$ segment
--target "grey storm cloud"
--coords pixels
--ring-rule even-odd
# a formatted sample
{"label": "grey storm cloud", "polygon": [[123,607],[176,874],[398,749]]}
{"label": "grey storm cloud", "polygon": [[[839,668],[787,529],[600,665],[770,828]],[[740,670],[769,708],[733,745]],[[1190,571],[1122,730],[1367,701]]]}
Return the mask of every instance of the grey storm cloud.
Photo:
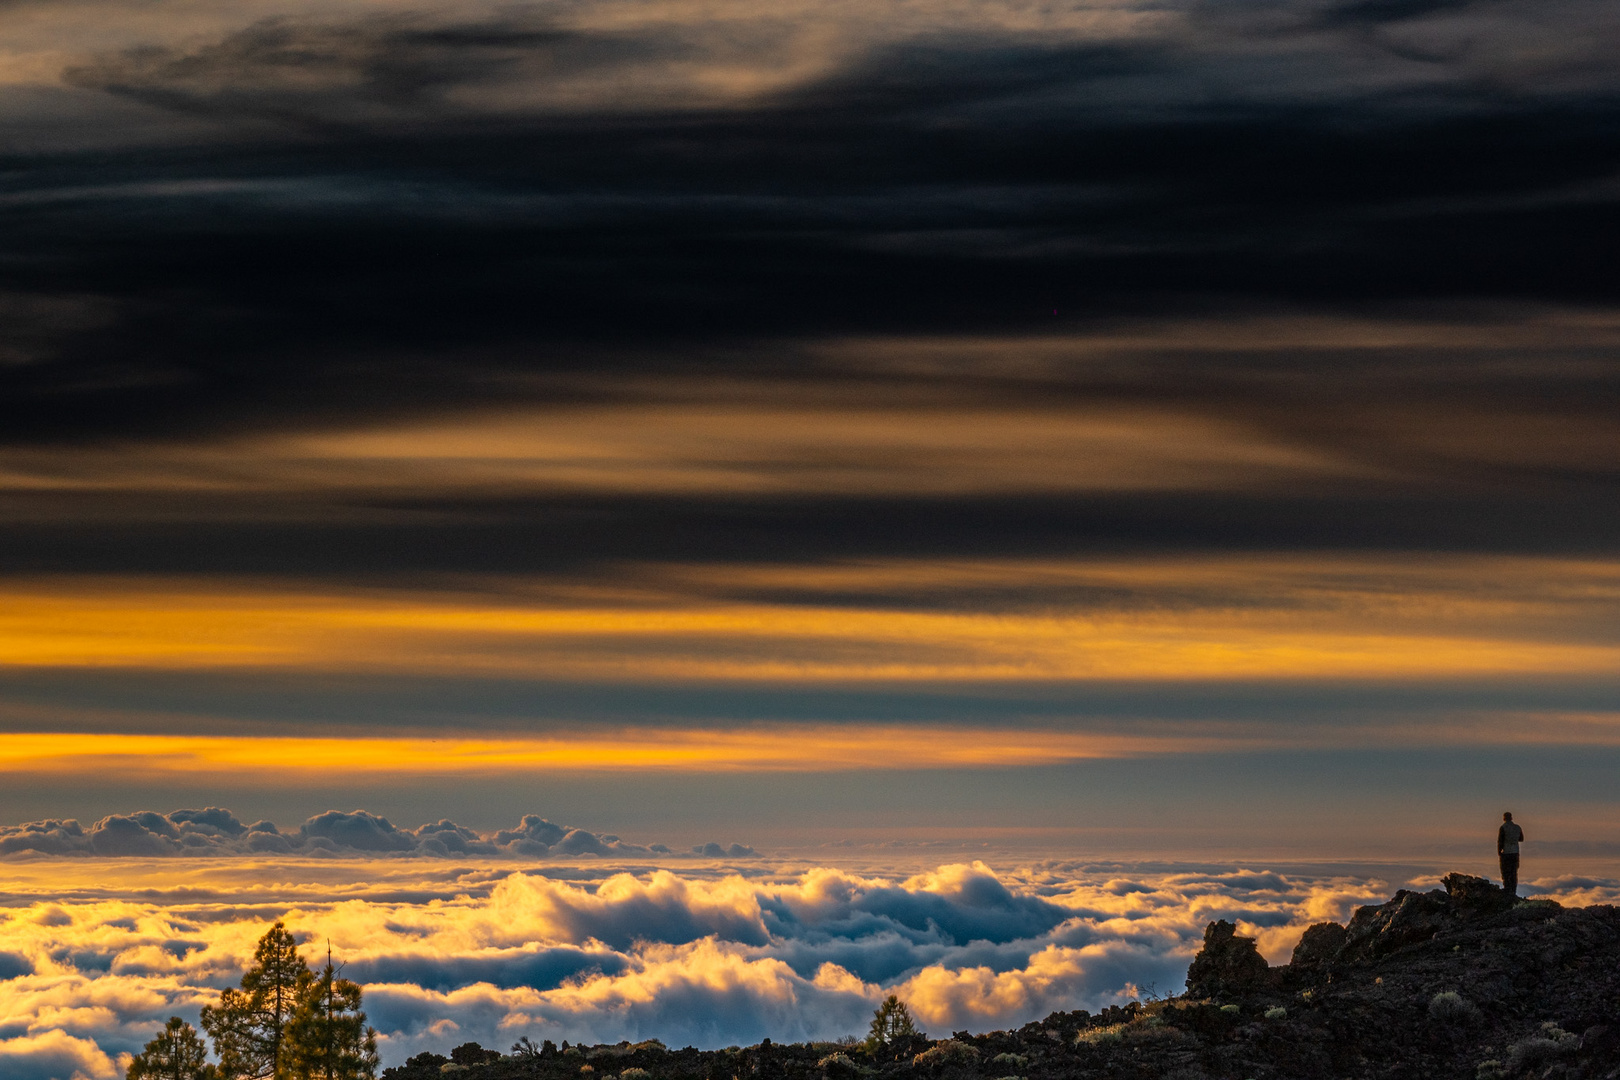
{"label": "grey storm cloud", "polygon": [[[0,856],[123,856],[242,855],[381,856],[385,855],[518,857],[643,856],[675,854],[663,843],[644,846],[624,841],[617,836],[561,826],[534,815],[525,816],[516,829],[482,833],[445,819],[412,829],[395,827],[387,818],[365,811],[328,811],[309,818],[295,831],[283,831],[268,820],[246,825],[227,809],[180,809],[167,814],[148,812],[107,816],[87,827],[76,820],[53,819],[0,827]],[[693,849],[694,855],[730,859],[756,857],[755,850],[735,843],[725,847],[712,843]]]}
{"label": "grey storm cloud", "polygon": [[356,961],[345,968],[348,976],[364,983],[404,983],[442,991],[484,982],[503,989],[522,987],[552,989],[571,979],[594,974],[613,976],[627,969],[628,961],[620,952],[605,948],[582,948],[570,946],[491,950],[476,955],[429,957],[412,954],[381,955]]}
{"label": "grey storm cloud", "polygon": [[453,88],[536,78],[563,78],[579,72],[618,68],[631,75],[636,65],[696,58],[697,49],[673,36],[577,33],[539,19],[510,18],[472,22],[430,22],[418,16],[374,16],[346,23],[310,23],[274,16],[195,50],[148,45],[68,69],[66,78],[79,86],[109,91],[163,107],[207,114],[257,118],[319,128],[365,125],[468,114],[448,96]]}
{"label": "grey storm cloud", "polygon": [[[647,392],[628,372],[812,375],[831,384],[882,365],[881,349],[842,370],[806,350],[841,336],[1046,334],[1117,317],[1327,306],[1613,301],[1614,5],[1581,0],[942,5],[626,5],[329,9],[314,17],[266,4],[205,29],[181,15],[104,3],[112,27],[94,48],[49,42],[80,103],[137,103],[178,125],[165,152],[10,156],[0,184],[1,292],[0,440],[10,447],[305,428],[319,399],[322,426],[468,406]],[[434,510],[376,540],[356,515],[289,517],[241,528],[234,492],[188,491],[186,509],[209,528],[173,531],[155,498],[92,499],[34,479],[0,553],[17,565],[75,569],[343,573],[364,569],[530,570],[567,560],[708,557],[739,535],[730,515],[750,512],[748,549],[861,555],[934,537],[942,548],[1057,545],[1116,524],[1128,536],[1205,538],[1276,512],[1275,546],[1345,539],[1344,518],[1379,536],[1419,527],[1467,536],[1476,515],[1609,535],[1612,523],[1445,500],[1426,514],[1303,497],[1281,506],[1139,500],[1081,515],[1070,502],[769,500],[768,513],[726,498],[669,500],[610,491],[576,514],[520,498],[474,506],[421,493]],[[1399,397],[1417,416],[1391,415],[1389,383],[1340,344],[1330,328],[1286,360],[1220,344],[1052,374],[1048,401],[1163,400],[1307,440],[1479,475],[1472,446],[1435,434],[1462,394],[1478,400],[1481,432],[1531,400],[1600,418],[1560,429],[1570,457],[1544,466],[1547,491],[1575,474],[1612,482],[1608,427],[1614,374],[1591,354],[1509,373],[1483,352],[1402,346]],[[996,395],[999,364],[906,369],[927,390]],[[24,464],[48,482],[73,470],[45,450]],[[97,513],[130,525],[110,551],[101,525],[72,527]],[[1424,378],[1425,361],[1443,351],[1461,375]],[[722,379],[670,390],[675,397],[714,394]]]}
{"label": "grey storm cloud", "polygon": [[834,901],[808,905],[783,901],[766,907],[766,918],[774,930],[796,936],[825,939],[860,937],[889,933],[916,944],[937,943],[953,944],[974,941],[1002,942],[1045,934],[1074,913],[1038,897],[1015,895],[990,874],[965,877],[959,890],[949,893],[918,892],[898,887],[880,887],[861,890]]}
{"label": "grey storm cloud", "polygon": [[723,857],[738,858],[751,857],[757,855],[756,851],[749,847],[734,843],[726,847],[714,842],[710,842],[703,845],[694,846],[692,850],[693,854],[705,857],[718,858]]}
{"label": "grey storm cloud", "polygon": [[[800,10],[799,22],[823,27],[834,44],[784,30],[781,19],[759,14],[708,27],[671,6],[646,5],[643,19],[598,25],[527,12],[369,15],[343,20],[273,16],[201,44],[151,40],[68,67],[69,82],[182,112],[276,122],[311,129],[396,126],[516,115],[683,111],[721,103],[669,78],[672,71],[798,62],[805,73],[747,101],[750,108],[875,106],[898,119],[928,115],[1083,111],[1190,112],[1214,94],[1236,103],[1293,100],[1387,101],[1451,111],[1488,74],[1500,90],[1534,98],[1614,89],[1615,77],[1598,62],[1617,29],[1605,5],[1587,0],[1468,2],[1356,0],[1349,3],[1171,3],[1148,10],[1123,9],[1103,32],[1077,30],[1060,7],[1004,26],[967,8],[942,12],[925,26],[834,10]],[[1528,34],[1539,43],[1533,57],[1503,48]]]}

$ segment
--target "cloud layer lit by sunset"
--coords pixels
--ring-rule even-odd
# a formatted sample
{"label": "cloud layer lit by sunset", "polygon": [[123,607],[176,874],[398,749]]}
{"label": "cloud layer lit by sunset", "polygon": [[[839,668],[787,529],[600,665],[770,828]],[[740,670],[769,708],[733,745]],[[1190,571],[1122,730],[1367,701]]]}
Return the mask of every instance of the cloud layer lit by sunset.
{"label": "cloud layer lit by sunset", "polygon": [[[120,1056],[140,1047],[153,1023],[175,1012],[191,1016],[239,974],[272,913],[304,942],[327,941],[362,985],[388,1061],[469,1038],[500,1047],[531,1033],[589,1043],[658,1038],[671,1045],[719,1046],[773,1040],[830,1040],[859,1030],[883,993],[902,993],[927,1031],[1015,1026],[1058,1009],[1105,1006],[1150,991],[1176,990],[1207,920],[1234,919],[1281,963],[1308,922],[1345,917],[1355,905],[1377,896],[1389,881],[1328,870],[1278,873],[1188,866],[1154,869],[1055,861],[998,874],[982,863],[953,863],[909,875],[827,868],[742,870],[709,860],[683,872],[567,864],[531,873],[393,861],[350,861],[331,866],[293,860],[275,867],[274,888],[252,881],[269,870],[238,866],[199,890],[167,864],[124,863],[110,887],[104,862],[92,874],[23,864],[11,898],[13,917],[0,927],[0,1001],[13,1018],[0,1047],[7,1076],[117,1076]],[[1613,901],[1620,883],[1569,877],[1542,882],[1543,890],[1571,902]]]}

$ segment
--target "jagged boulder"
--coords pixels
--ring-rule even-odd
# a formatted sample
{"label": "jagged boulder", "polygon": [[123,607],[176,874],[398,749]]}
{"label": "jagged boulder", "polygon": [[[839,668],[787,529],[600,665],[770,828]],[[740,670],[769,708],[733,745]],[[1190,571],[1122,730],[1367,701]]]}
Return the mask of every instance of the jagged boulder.
{"label": "jagged boulder", "polygon": [[1465,918],[1474,918],[1494,914],[1511,909],[1517,900],[1500,887],[1485,878],[1454,872],[1445,876],[1442,880],[1455,914]]}
{"label": "jagged boulder", "polygon": [[1323,922],[1311,926],[1304,933],[1292,954],[1289,967],[1293,969],[1314,969],[1336,960],[1349,935],[1346,927],[1334,922]]}
{"label": "jagged boulder", "polygon": [[1187,992],[1190,997],[1212,997],[1253,989],[1271,982],[1271,972],[1268,964],[1258,952],[1253,938],[1236,936],[1236,925],[1221,919],[1206,926],[1203,946],[1190,965],[1187,977]]}
{"label": "jagged boulder", "polygon": [[1340,959],[1365,960],[1380,957],[1410,945],[1428,940],[1455,922],[1449,895],[1445,891],[1436,889],[1428,892],[1398,891],[1393,899],[1380,906],[1365,906],[1357,909],[1346,929],[1346,939],[1339,953]]}

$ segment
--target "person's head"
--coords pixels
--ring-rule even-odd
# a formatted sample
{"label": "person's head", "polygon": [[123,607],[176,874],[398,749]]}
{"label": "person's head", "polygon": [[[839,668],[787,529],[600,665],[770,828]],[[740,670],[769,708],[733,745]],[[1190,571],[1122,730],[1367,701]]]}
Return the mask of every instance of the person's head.
{"label": "person's head", "polygon": [[1504,822],[1511,822],[1513,817],[1511,812],[1504,812],[1503,817]]}

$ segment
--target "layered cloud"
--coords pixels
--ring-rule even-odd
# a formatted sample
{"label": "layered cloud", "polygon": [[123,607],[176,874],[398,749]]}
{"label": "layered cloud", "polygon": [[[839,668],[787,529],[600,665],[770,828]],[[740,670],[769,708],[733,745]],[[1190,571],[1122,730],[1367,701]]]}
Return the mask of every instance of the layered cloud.
{"label": "layered cloud", "polygon": [[[510,6],[476,3],[448,4],[429,15],[404,5],[333,5],[315,13],[293,2],[185,9],[186,38],[179,15],[133,23],[112,4],[95,42],[102,48],[64,58],[58,40],[18,14],[18,68],[40,81],[59,72],[68,82],[178,111],[319,128],[372,127],[483,117],[690,111],[825,102],[856,92],[893,107],[899,89],[929,83],[949,91],[934,108],[963,107],[962,96],[985,98],[980,107],[1188,108],[1198,92],[1234,95],[1246,76],[1248,101],[1428,98],[1436,103],[1488,75],[1519,95],[1573,96],[1613,86],[1600,59],[1616,28],[1602,5],[1583,0],[1536,6],[1519,3],[1402,6],[1360,3],[1263,4],[1215,9],[1194,3],[794,4],[763,10],[748,4],[599,3]],[[1533,35],[1534,51],[1507,48],[1536,24],[1560,28]]]}
{"label": "layered cloud", "polygon": [[[571,870],[564,876],[460,869],[454,879],[420,879],[420,899],[399,899],[410,864],[353,862],[339,901],[309,898],[278,907],[255,900],[256,886],[201,901],[180,895],[153,897],[139,873],[129,877],[129,896],[116,896],[119,871],[103,871],[101,898],[58,902],[14,894],[1,928],[0,1059],[8,1075],[105,1077],[172,1012],[191,1017],[237,977],[271,918],[282,918],[304,943],[330,941],[347,974],[361,983],[388,1062],[473,1039],[502,1049],[521,1036],[592,1043],[645,1038],[710,1047],[758,1041],[832,1038],[861,1030],[883,994],[899,993],[930,1032],[1007,1027],[1061,1008],[1097,1007],[1149,993],[1175,992],[1208,920],[1234,919],[1274,961],[1284,961],[1305,924],[1346,917],[1357,904],[1381,898],[1393,884],[1360,871],[1315,872],[1050,863],[996,871],[981,863],[947,865],[911,876],[823,867],[796,871],[777,866],[749,879],[726,872]],[[1590,877],[1538,882],[1548,894],[1591,903],[1620,896],[1620,882]],[[280,882],[301,872],[295,865],[267,866]]]}
{"label": "layered cloud", "polygon": [[[358,421],[346,442],[378,446],[377,423],[407,417],[411,432],[455,440],[469,408],[565,399],[585,407],[645,376],[720,375],[678,401],[624,413],[598,460],[573,417],[555,417],[562,462],[461,464],[486,484],[528,478],[713,491],[975,490],[1010,465],[1041,491],[1119,482],[1115,458],[1144,440],[1155,452],[1126,472],[1161,488],[1206,465],[1226,484],[1323,463],[1208,412],[1134,408],[1124,417],[1097,416],[1131,380],[1045,398],[1079,415],[992,417],[961,407],[936,427],[884,396],[884,379],[860,387],[870,420],[777,403],[741,418],[716,388],[764,371],[820,374],[806,359],[827,342],[966,338],[994,354],[1050,352],[1038,339],[1136,315],[1283,314],[1300,302],[1331,316],[1382,299],[1376,318],[1494,324],[1549,302],[1568,311],[1615,300],[1605,261],[1612,203],[1613,14],[1598,0],[1400,5],[1353,3],[739,3],[343,4],[147,4],[78,0],[6,5],[5,115],[17,144],[0,198],[14,270],[0,285],[8,441],[61,449],[60,436],[162,435],[170,464],[199,432],[269,435],[256,449],[271,456],[331,444],[332,420]],[[1344,352],[1327,332],[1284,360],[1298,378],[1223,386],[1222,405],[1330,381]],[[723,454],[692,463],[686,450],[728,424],[763,446],[764,471]],[[1015,431],[1029,422],[1059,452],[1044,483]],[[949,470],[920,468],[895,449],[933,442]],[[1393,334],[1380,347],[1410,360],[1455,346],[1401,343]],[[853,438],[873,472],[839,459],[840,441]],[[950,383],[989,395],[1006,388],[993,377]],[[676,451],[666,470],[643,459],[664,440]],[[782,437],[818,424],[795,458]],[[168,146],[164,155],[115,148],[146,139]],[[380,464],[373,479],[398,490],[405,480]],[[1302,430],[1338,420],[1317,405]],[[108,158],[73,157],[82,146],[113,147]],[[1192,363],[1181,386],[1209,389]]]}
{"label": "layered cloud", "polygon": [[492,578],[478,591],[335,590],[132,579],[0,583],[8,667],[474,672],[543,678],[716,679],[1070,679],[1395,678],[1495,675],[1591,675],[1615,670],[1616,562],[1590,558],[1463,557],[1443,563],[1411,556],[1212,556],[1074,560],[868,561],[840,565],[626,568],[611,581]]}
{"label": "layered cloud", "polygon": [[[671,850],[663,844],[644,846],[628,843],[613,835],[560,826],[535,815],[526,815],[515,828],[483,833],[443,820],[411,829],[396,828],[387,818],[364,811],[330,811],[311,817],[295,831],[283,831],[267,820],[246,825],[228,810],[212,807],[204,809],[183,809],[164,814],[149,812],[107,816],[86,827],[76,820],[46,820],[0,827],[0,856],[99,856],[112,857],[274,855],[309,857],[400,856],[549,858],[671,856]],[[706,858],[751,858],[755,850],[736,843],[725,846],[713,842],[693,848],[689,854]]]}

